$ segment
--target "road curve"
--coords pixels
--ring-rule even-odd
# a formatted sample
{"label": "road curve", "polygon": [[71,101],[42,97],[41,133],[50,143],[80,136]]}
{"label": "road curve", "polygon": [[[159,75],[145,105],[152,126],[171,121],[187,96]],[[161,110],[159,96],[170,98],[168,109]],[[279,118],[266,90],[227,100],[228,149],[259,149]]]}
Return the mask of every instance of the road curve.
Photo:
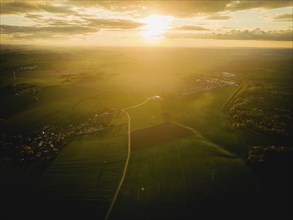
{"label": "road curve", "polygon": [[130,157],[131,145],[131,122],[129,114],[126,110],[132,109],[143,105],[152,99],[158,99],[161,97],[157,96],[152,96],[148,98],[143,102],[139,104],[126,108],[122,109],[121,111],[126,114],[126,115],[128,119],[128,151],[126,160],[122,176],[119,182],[119,184],[113,198],[108,210],[105,217],[105,220],[108,220],[109,218],[115,203],[117,198],[126,175],[127,170]]}
{"label": "road curve", "polygon": [[126,108],[122,109],[122,111],[124,111],[132,109],[143,105],[150,100],[153,99],[154,96],[150,97],[148,97],[145,101],[139,104]]}

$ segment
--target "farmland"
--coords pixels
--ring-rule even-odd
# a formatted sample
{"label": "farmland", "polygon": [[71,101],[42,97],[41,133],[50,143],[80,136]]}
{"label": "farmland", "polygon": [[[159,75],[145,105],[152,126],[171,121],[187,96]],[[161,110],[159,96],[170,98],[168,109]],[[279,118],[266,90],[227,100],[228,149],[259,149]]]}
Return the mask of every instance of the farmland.
{"label": "farmland", "polygon": [[[239,213],[243,216],[270,216],[279,215],[288,216],[292,199],[288,198],[292,189],[286,187],[280,190],[280,186],[269,188],[270,184],[259,175],[247,162],[250,146],[292,147],[292,64],[291,50],[281,49],[230,49],[142,48],[96,48],[92,49],[34,48],[23,46],[18,49],[3,45],[1,52],[1,119],[0,123],[1,139],[0,160],[1,190],[7,203],[7,210],[33,210],[28,216],[37,217],[43,212],[53,217],[58,213],[65,217],[104,218],[120,180],[127,156],[128,137],[127,128],[129,122],[121,110],[138,104],[155,95],[160,96],[160,100],[151,100],[141,106],[127,110],[130,117],[132,147],[126,176],[109,219],[185,219],[195,217],[225,216],[228,208],[231,215]],[[282,176],[282,181],[293,180],[290,172]],[[53,153],[47,158],[48,151]]]}

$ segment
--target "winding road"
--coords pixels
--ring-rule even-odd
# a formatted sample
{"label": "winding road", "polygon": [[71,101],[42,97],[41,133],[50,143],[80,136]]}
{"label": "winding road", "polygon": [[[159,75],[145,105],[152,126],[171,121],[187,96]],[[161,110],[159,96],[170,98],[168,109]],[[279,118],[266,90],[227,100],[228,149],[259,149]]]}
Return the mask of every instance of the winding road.
{"label": "winding road", "polygon": [[120,180],[117,188],[111,203],[105,217],[105,220],[108,220],[111,214],[113,208],[115,204],[117,198],[126,175],[127,170],[129,162],[131,149],[131,121],[129,113],[126,111],[128,110],[139,107],[147,103],[148,101],[153,100],[157,100],[161,99],[161,97],[156,95],[154,96],[148,97],[145,101],[139,104],[129,107],[125,108],[121,110],[127,116],[128,120],[128,151],[126,160],[122,176]]}

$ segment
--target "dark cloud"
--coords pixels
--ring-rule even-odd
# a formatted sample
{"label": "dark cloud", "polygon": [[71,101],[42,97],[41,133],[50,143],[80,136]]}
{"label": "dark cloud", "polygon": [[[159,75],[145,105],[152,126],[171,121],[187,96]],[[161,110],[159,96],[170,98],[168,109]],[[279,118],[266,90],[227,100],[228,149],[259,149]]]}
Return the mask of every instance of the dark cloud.
{"label": "dark cloud", "polygon": [[89,27],[73,26],[59,27],[55,26],[55,27],[48,26],[44,27],[26,26],[17,26],[5,25],[1,25],[1,34],[13,34],[17,33],[26,34],[45,33],[50,33],[69,34],[82,34],[96,32],[99,30],[94,28]]}
{"label": "dark cloud", "polygon": [[113,11],[128,12],[136,12],[144,15],[152,13],[156,13],[164,15],[171,15],[181,17],[187,17],[201,13],[214,13],[226,11],[235,11],[256,8],[263,8],[268,9],[292,6],[292,0],[262,0],[258,1],[250,0],[233,1],[229,0],[211,0],[191,1],[193,0],[171,1],[166,0],[164,1],[99,1],[91,1],[93,2],[74,0],[68,0],[74,4],[82,5],[85,7],[91,6],[92,7],[102,7],[109,10]]}
{"label": "dark cloud", "polygon": [[70,20],[70,21],[58,19],[47,19],[42,23],[45,23],[51,26],[59,27],[74,26],[87,26],[83,21],[77,20]]}
{"label": "dark cloud", "polygon": [[71,6],[70,5],[66,5],[62,6],[61,5],[57,6],[53,5],[54,1],[24,1],[2,2],[1,0],[1,14],[18,14],[22,13],[39,12],[45,11],[51,13],[61,13],[72,14],[76,14],[76,12],[72,10]]}
{"label": "dark cloud", "polygon": [[176,30],[180,30],[193,31],[205,31],[209,30],[209,29],[199,26],[193,26],[189,25],[187,26],[183,26],[176,28]]}
{"label": "dark cloud", "polygon": [[24,16],[30,19],[37,19],[35,20],[43,19],[43,16],[41,15],[32,14],[28,14]]}
{"label": "dark cloud", "polygon": [[135,29],[144,25],[144,24],[138,22],[130,21],[132,20],[116,19],[85,19],[90,23],[87,25],[94,26],[101,28],[112,29],[112,28],[119,29]]}
{"label": "dark cloud", "polygon": [[264,31],[258,28],[257,29],[251,30],[232,30],[228,32],[222,33],[210,33],[206,34],[186,33],[169,33],[165,35],[167,38],[171,38],[173,39],[178,38],[185,39],[183,38],[205,39],[212,39],[233,40],[261,40],[282,41],[292,41],[293,39],[292,33],[292,29],[280,30]]}
{"label": "dark cloud", "polygon": [[52,35],[51,33],[43,32],[40,32],[36,33],[30,33],[32,34],[25,33],[27,34],[19,33],[15,33],[10,35],[13,36],[13,40],[27,40],[32,41],[42,39],[53,39],[60,38],[60,36],[56,35]]}
{"label": "dark cloud", "polygon": [[77,16],[75,18],[67,19],[65,18],[67,17],[61,18],[59,16],[55,18],[49,18],[45,16],[32,14],[28,14],[24,17],[31,19],[31,20],[39,25],[56,26],[70,26],[75,25],[75,26],[79,25],[83,26],[87,24],[88,22]]}
{"label": "dark cloud", "polygon": [[251,40],[268,40],[287,41],[292,41],[292,30],[286,29],[288,30],[278,30],[268,31],[264,31],[258,28],[257,29],[251,30],[233,30],[224,34],[213,34],[214,37],[220,39],[224,39]]}
{"label": "dark cloud", "polygon": [[[90,7],[99,8],[104,8],[111,11],[122,12],[133,14],[136,13],[142,16],[153,13],[156,13],[164,15],[171,15],[181,17],[187,17],[195,15],[199,13],[216,13],[226,11],[235,11],[256,8],[263,8],[268,9],[292,6],[292,0],[262,0],[258,1],[250,0],[233,1],[229,0],[218,0],[220,1],[211,0],[191,1],[193,0],[183,1],[167,1],[169,0],[161,1],[126,1],[122,0],[118,1],[80,0],[53,0],[49,1],[35,0],[17,0],[15,1],[1,1],[1,14],[11,14],[32,12],[39,11],[46,11],[52,13],[76,13],[73,9],[74,6],[86,8]],[[64,5],[57,5],[54,3],[61,3]]]}
{"label": "dark cloud", "polygon": [[215,15],[208,16],[207,19],[212,20],[227,20],[233,18],[231,16],[225,15],[219,15],[215,14]]}
{"label": "dark cloud", "polygon": [[273,20],[276,21],[280,21],[284,22],[283,21],[287,22],[287,21],[291,22],[290,21],[292,22],[293,18],[293,14],[291,13],[286,13],[288,14],[283,14],[273,17]]}
{"label": "dark cloud", "polygon": [[2,2],[1,0],[1,5],[0,10],[1,8],[1,14],[15,14],[20,13],[33,12],[41,10],[36,6],[36,5],[25,2]]}
{"label": "dark cloud", "polygon": [[58,13],[73,14],[77,14],[76,12],[72,10],[69,6],[56,6],[48,4],[44,4],[46,5],[40,5],[38,6],[41,10],[46,11],[52,13]]}

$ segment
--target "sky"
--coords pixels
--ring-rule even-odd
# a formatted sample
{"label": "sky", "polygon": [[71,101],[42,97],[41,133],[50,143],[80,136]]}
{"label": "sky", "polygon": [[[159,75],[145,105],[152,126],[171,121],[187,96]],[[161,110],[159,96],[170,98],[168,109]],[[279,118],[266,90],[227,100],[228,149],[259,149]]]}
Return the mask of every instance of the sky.
{"label": "sky", "polygon": [[221,0],[214,1],[210,0],[198,1],[171,1],[167,0],[161,1],[128,1],[122,0],[118,1],[56,0],[45,1],[33,0],[1,0],[0,36],[2,44],[16,44],[78,46],[120,46],[135,47],[139,46],[146,47],[150,46],[169,47],[287,47],[292,48],[292,16],[293,0],[261,1],[245,0],[241,1]]}

